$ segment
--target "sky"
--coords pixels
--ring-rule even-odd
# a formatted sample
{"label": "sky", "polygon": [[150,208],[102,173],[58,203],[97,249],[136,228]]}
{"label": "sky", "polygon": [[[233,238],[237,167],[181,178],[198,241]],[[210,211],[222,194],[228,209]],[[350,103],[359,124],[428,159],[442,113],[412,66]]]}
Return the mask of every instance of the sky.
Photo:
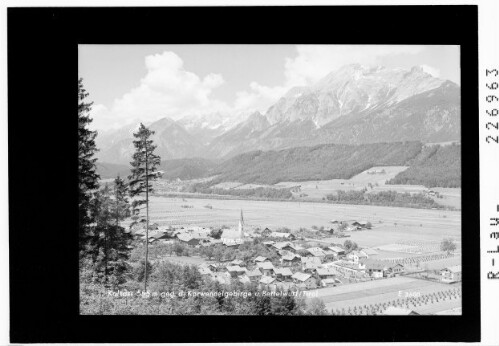
{"label": "sky", "polygon": [[384,45],[79,45],[78,69],[79,77],[83,78],[85,88],[89,93],[89,100],[94,102],[92,110],[93,128],[103,130],[118,128],[136,120],[150,122],[166,116],[176,120],[186,116],[217,113],[233,116],[250,113],[257,110],[263,113],[293,86],[310,86],[326,75],[346,65],[356,63],[408,69],[417,65],[433,76],[460,84],[460,55],[459,46]]}

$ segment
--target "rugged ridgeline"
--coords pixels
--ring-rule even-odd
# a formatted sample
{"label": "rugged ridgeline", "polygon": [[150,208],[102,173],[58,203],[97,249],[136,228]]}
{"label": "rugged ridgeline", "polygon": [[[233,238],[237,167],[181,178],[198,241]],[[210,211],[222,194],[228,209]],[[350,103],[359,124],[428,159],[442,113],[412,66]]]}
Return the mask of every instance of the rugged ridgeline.
{"label": "rugged ridgeline", "polygon": [[299,147],[275,151],[257,151],[239,155],[224,162],[212,171],[212,174],[217,175],[216,182],[229,181],[235,181],[243,183],[273,184],[284,181],[294,181],[340,179],[347,179],[361,172],[374,166],[401,166],[418,155],[422,149],[422,144],[418,142],[398,142],[396,143],[382,143],[358,145],[330,144],[307,147]]}
{"label": "rugged ridgeline", "polygon": [[[158,146],[157,152],[164,160],[197,157],[221,159],[227,159],[242,153],[258,150],[275,150],[332,143],[341,144],[357,144],[408,141],[420,141],[424,143],[455,141],[460,139],[460,88],[456,84],[433,77],[417,66],[409,70],[349,65],[326,76],[314,85],[307,87],[293,88],[263,114],[257,112],[250,115],[238,114],[215,114],[187,116],[177,121],[164,118],[148,125],[156,132],[153,139]],[[100,134],[97,139],[99,161],[113,163],[128,164],[132,151],[132,134],[138,122],[121,129]]]}
{"label": "rugged ridgeline", "polygon": [[355,144],[402,141],[442,142],[460,139],[460,87],[454,83],[435,78],[416,67],[409,71],[399,69],[367,68],[357,65],[351,65],[327,76],[312,87],[292,89],[263,115],[257,113],[251,116],[244,122],[215,139],[207,149],[207,156],[231,156],[252,150],[268,150],[331,143]]}
{"label": "rugged ridgeline", "polygon": [[423,185],[429,188],[436,187],[461,187],[461,146],[456,144],[442,146],[430,146],[423,148],[422,152],[416,157],[408,162],[409,168],[388,181],[388,184],[398,184]]}

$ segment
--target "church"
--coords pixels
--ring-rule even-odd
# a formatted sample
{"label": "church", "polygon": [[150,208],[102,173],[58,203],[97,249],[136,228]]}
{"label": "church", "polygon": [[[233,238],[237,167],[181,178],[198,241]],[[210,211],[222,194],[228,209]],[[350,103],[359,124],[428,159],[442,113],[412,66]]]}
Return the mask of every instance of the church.
{"label": "church", "polygon": [[238,228],[236,229],[227,229],[223,230],[221,237],[222,242],[226,245],[229,244],[233,244],[235,243],[240,244],[244,242],[245,237],[244,228],[244,224],[243,211],[241,210],[240,220],[239,221]]}

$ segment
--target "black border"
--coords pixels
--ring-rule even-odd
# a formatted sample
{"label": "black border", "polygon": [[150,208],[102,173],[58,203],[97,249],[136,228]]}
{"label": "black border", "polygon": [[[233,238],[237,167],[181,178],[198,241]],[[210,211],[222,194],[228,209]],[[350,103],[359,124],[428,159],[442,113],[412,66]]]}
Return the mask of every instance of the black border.
{"label": "black border", "polygon": [[[474,5],[447,6],[388,6],[244,7],[110,8],[8,8],[8,89],[10,260],[10,319],[11,343],[52,342],[194,342],[272,341],[289,342],[314,341],[468,341],[480,341],[479,193],[478,102],[478,7]],[[117,44],[206,43],[381,44],[448,44],[461,45],[463,202],[462,206],[463,282],[463,316],[394,317],[261,317],[78,316],[77,202],[77,158],[76,116],[77,47],[79,43]]]}

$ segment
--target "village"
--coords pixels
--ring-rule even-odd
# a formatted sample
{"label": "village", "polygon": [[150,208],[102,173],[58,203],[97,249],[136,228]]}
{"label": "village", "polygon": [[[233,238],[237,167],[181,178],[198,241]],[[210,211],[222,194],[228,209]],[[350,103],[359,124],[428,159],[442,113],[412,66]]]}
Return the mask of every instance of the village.
{"label": "village", "polygon": [[[195,264],[203,278],[227,285],[236,280],[243,284],[256,285],[259,289],[272,292],[281,291],[314,291],[322,297],[331,313],[344,314],[418,314],[412,307],[435,306],[439,296],[452,302],[430,310],[435,312],[452,310],[460,303],[460,291],[461,271],[460,256],[430,248],[425,248],[407,257],[385,257],[386,251],[369,247],[361,247],[348,239],[351,232],[370,232],[373,226],[368,220],[331,220],[327,227],[314,227],[314,233],[301,229],[294,232],[288,229],[278,229],[246,227],[242,209],[237,227],[219,229],[188,225],[175,227],[152,224],[149,231],[149,248],[169,245],[170,254],[160,253],[151,259],[151,263],[166,261],[182,264]],[[386,284],[393,288],[412,288],[412,292],[401,295],[399,289],[396,297],[387,296],[384,289],[382,302],[377,303],[377,299],[371,299],[372,303],[364,306],[349,306],[345,309],[345,302],[335,303],[335,288],[340,295],[345,291],[352,293],[376,289]],[[144,245],[146,232],[144,228],[131,229],[137,246]],[[412,245],[400,246],[397,251],[415,252]],[[186,249],[180,257],[173,254],[175,247]],[[338,241],[333,243],[321,241],[325,235]],[[354,298],[346,305],[357,303]]]}

